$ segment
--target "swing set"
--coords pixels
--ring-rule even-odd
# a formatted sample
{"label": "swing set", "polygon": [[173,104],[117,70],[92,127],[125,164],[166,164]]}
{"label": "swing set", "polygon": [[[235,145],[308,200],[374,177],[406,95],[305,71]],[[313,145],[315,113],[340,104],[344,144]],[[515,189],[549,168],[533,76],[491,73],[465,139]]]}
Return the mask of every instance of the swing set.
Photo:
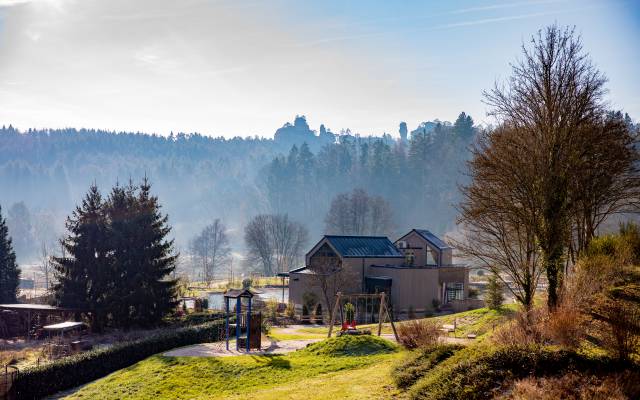
{"label": "swing set", "polygon": [[[359,293],[349,294],[343,294],[338,291],[333,308],[332,318],[329,326],[328,337],[331,338],[336,317],[339,310],[341,330],[355,329],[357,323],[369,324],[378,323],[377,337],[381,335],[382,325],[387,318],[390,323],[396,340],[399,340],[395,326],[389,310],[387,298],[384,292],[372,294]],[[345,320],[345,313],[353,314],[352,320]],[[345,304],[350,304],[349,310],[345,311]]]}

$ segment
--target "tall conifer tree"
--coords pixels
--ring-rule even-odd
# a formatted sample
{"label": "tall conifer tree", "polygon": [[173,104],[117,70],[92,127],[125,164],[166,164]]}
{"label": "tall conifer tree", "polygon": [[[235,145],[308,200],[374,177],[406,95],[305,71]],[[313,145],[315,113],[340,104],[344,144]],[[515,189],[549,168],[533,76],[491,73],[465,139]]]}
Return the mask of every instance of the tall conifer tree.
{"label": "tall conifer tree", "polygon": [[61,241],[65,252],[62,256],[53,258],[54,268],[56,272],[58,282],[54,285],[55,301],[61,306],[93,311],[98,328],[104,323],[107,311],[104,301],[107,295],[109,276],[110,257],[107,236],[107,224],[102,197],[95,183],[90,188],[82,202],[67,220],[66,225],[69,235]]}
{"label": "tall conifer tree", "polygon": [[16,262],[16,256],[12,245],[12,241],[8,231],[6,221],[2,216],[2,211],[0,207],[0,303],[16,303],[17,290],[19,283],[20,271]]}
{"label": "tall conifer tree", "polygon": [[138,189],[131,182],[126,188],[114,187],[109,200],[108,211],[111,220],[110,241],[113,251],[114,269],[117,279],[111,306],[116,324],[123,327],[138,326],[150,326],[155,324],[173,307],[175,282],[170,276],[175,267],[177,255],[173,254],[173,241],[166,238],[171,229],[168,225],[168,217],[161,213],[157,197],[150,194],[151,186],[146,178]]}

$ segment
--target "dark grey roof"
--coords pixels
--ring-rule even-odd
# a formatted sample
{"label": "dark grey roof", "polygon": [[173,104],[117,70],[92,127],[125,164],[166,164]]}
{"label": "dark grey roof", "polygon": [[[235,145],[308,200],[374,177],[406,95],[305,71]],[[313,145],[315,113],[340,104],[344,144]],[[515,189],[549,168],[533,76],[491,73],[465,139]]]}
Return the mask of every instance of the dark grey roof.
{"label": "dark grey roof", "polygon": [[250,289],[229,289],[224,293],[224,297],[230,298],[247,297],[252,297],[257,293]]}
{"label": "dark grey roof", "polygon": [[404,256],[387,237],[377,236],[348,236],[326,235],[325,237],[332,247],[343,257],[381,257],[404,258]]}
{"label": "dark grey roof", "polygon": [[415,231],[434,246],[441,250],[446,249],[451,249],[452,247],[450,246],[442,240],[429,231],[425,229],[414,229],[414,231]]}

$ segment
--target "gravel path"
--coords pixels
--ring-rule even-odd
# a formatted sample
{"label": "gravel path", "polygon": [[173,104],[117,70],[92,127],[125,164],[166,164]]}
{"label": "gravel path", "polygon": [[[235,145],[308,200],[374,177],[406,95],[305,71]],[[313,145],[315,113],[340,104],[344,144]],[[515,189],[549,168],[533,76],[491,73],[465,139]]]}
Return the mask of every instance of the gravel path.
{"label": "gravel path", "polygon": [[286,354],[305,347],[309,344],[317,342],[323,339],[308,339],[306,340],[295,340],[273,341],[267,341],[267,346],[263,345],[262,350],[253,350],[248,353],[245,351],[237,351],[235,348],[235,341],[229,341],[229,350],[226,350],[225,342],[207,343],[184,347],[171,350],[162,354],[165,356],[176,357],[188,356],[186,357],[224,357],[244,355]]}

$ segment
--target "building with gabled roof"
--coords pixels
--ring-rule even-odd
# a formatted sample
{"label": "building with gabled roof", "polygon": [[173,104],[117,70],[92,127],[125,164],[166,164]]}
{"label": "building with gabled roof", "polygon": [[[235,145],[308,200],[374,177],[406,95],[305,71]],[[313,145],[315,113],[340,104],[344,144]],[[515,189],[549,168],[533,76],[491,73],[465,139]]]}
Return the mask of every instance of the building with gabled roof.
{"label": "building with gabled roof", "polygon": [[469,278],[466,266],[453,264],[452,259],[453,248],[428,230],[424,229],[413,229],[394,242],[383,236],[324,235],[305,256],[305,266],[289,271],[289,299],[300,309],[307,298],[315,298],[324,308],[331,305],[325,304],[317,279],[313,274],[321,273],[327,275],[339,273],[348,277],[346,283],[342,282],[339,290],[345,293],[372,293],[384,291],[390,298],[395,315],[406,313],[411,309],[419,311],[433,311],[440,306],[457,310],[471,308],[467,302]]}

